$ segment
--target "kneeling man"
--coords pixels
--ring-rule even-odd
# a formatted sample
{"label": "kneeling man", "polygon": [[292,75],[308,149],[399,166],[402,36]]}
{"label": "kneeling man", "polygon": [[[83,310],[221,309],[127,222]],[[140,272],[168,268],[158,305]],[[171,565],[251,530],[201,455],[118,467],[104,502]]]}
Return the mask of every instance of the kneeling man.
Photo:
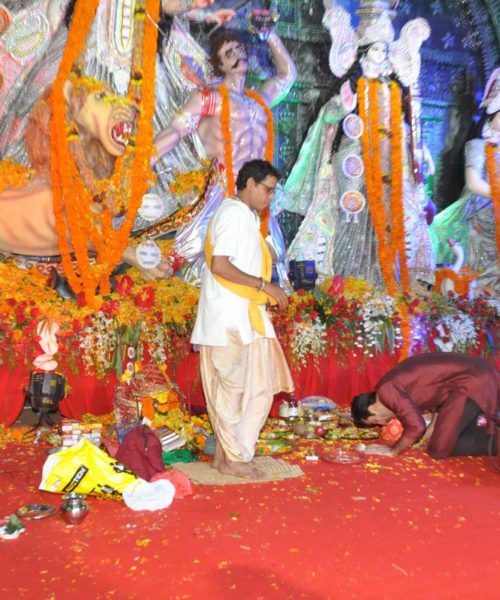
{"label": "kneeling man", "polygon": [[[493,427],[492,417],[500,410],[500,374],[496,368],[478,357],[452,353],[433,353],[410,357],[388,372],[377,384],[376,391],[354,397],[351,406],[353,421],[360,426],[385,424],[393,418],[397,418],[403,426],[402,436],[393,447],[378,445],[366,447],[365,453],[396,456],[424,436],[428,441],[427,452],[434,458],[439,459],[452,455],[486,455],[494,452]],[[422,415],[426,412],[434,412],[432,421],[426,431],[426,423]]]}
{"label": "kneeling man", "polygon": [[293,381],[283,353],[266,310],[266,304],[277,304],[280,309],[286,308],[289,299],[280,287],[271,283],[272,263],[271,251],[260,232],[259,211],[268,207],[273,197],[278,180],[278,171],[269,163],[262,160],[253,160],[242,165],[236,181],[237,193],[235,197],[225,199],[214,214],[208,226],[205,247],[206,266],[204,270],[197,317],[191,341],[200,346],[200,368],[208,413],[217,442],[214,464],[222,473],[249,478],[259,477],[259,473],[252,464],[257,438],[270,410],[274,393],[293,391]]}

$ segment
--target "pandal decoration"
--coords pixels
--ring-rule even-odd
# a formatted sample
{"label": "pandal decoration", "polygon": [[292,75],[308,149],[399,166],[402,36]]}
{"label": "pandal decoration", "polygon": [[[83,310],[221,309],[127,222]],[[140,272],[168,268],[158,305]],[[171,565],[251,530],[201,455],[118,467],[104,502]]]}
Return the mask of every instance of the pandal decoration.
{"label": "pandal decoration", "polygon": [[[409,276],[406,262],[402,184],[402,119],[401,92],[397,83],[391,83],[390,89],[391,107],[391,130],[390,134],[391,150],[391,197],[390,218],[388,217],[383,198],[384,185],[387,185],[382,173],[382,163],[380,145],[380,137],[381,133],[379,103],[379,90],[382,83],[376,80],[362,77],[358,81],[358,92],[360,116],[365,124],[361,137],[363,161],[365,166],[367,195],[371,218],[378,245],[379,266],[388,292],[393,297],[397,291],[396,274],[396,266],[399,258],[402,289],[407,290],[409,286]],[[390,224],[390,233],[386,228]]]}
{"label": "pandal decoration", "polygon": [[[76,133],[74,127],[68,126],[63,88],[84,46],[85,40],[94,20],[99,0],[80,0],[76,5],[72,24],[59,70],[49,100],[51,108],[51,170],[56,228],[58,234],[63,266],[71,286],[76,293],[83,293],[88,303],[94,303],[97,287],[104,294],[110,292],[109,275],[120,259],[127,244],[138,208],[152,178],[150,164],[153,142],[152,116],[154,108],[154,95],[157,28],[145,17],[148,12],[155,21],[159,19],[159,4],[154,0],[138,0],[134,16],[136,21],[135,38],[128,97],[129,103],[139,107],[136,139],[131,139],[123,155],[116,160],[110,190],[123,192],[122,184],[125,180],[130,184],[125,190],[125,219],[118,231],[112,227],[116,198],[111,197],[103,204],[101,213],[92,210],[94,198],[84,183],[69,146]],[[96,264],[91,266],[88,255],[88,242],[95,244],[97,252]],[[75,254],[78,270],[72,265],[70,241]]]}
{"label": "pandal decoration", "polygon": [[500,265],[500,175],[497,171],[497,155],[498,149],[497,145],[490,142],[486,143],[486,163],[488,179],[490,186],[492,206],[495,222],[496,232],[497,258]]}
{"label": "pandal decoration", "polygon": [[[222,135],[224,143],[224,151],[226,175],[227,191],[228,196],[234,196],[236,190],[234,169],[233,165],[232,142],[230,124],[230,102],[229,93],[225,85],[221,84],[218,89],[221,96],[221,123]],[[244,93],[257,103],[264,111],[266,115],[266,125],[267,137],[265,153],[265,160],[272,163],[274,155],[274,121],[272,112],[262,97],[256,91],[247,89]],[[269,207],[261,212],[261,232],[265,237],[268,231]]]}
{"label": "pandal decoration", "polygon": [[436,269],[436,275],[434,287],[437,291],[440,291],[444,280],[449,279],[453,281],[454,287],[454,292],[460,295],[468,294],[471,283],[476,279],[477,274],[468,267],[462,267],[457,274],[452,268],[443,267]]}

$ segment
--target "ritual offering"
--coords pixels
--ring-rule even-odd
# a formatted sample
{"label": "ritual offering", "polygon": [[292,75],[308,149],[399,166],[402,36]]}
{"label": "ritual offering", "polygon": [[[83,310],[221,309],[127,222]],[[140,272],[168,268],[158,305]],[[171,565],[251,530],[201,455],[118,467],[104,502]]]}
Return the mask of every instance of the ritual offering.
{"label": "ritual offering", "polygon": [[85,500],[85,495],[78,493],[72,492],[63,496],[63,501],[61,505],[61,515],[64,521],[65,521],[69,524],[73,525],[81,523],[86,517],[89,511],[87,502]]}
{"label": "ritual offering", "polygon": [[401,423],[398,419],[394,418],[389,421],[382,429],[380,436],[380,441],[385,444],[392,445],[398,441],[401,436],[403,432],[403,427]]}
{"label": "ritual offering", "polygon": [[57,509],[55,506],[48,504],[31,504],[20,507],[16,512],[16,515],[21,518],[26,519],[30,519],[37,520],[52,516],[57,513]]}
{"label": "ritual offering", "polygon": [[340,449],[338,450],[330,451],[326,451],[321,454],[321,457],[324,461],[336,464],[356,464],[362,462],[364,458],[362,454],[356,450],[348,449]]}
{"label": "ritual offering", "polygon": [[63,419],[60,424],[62,443],[62,447],[68,447],[76,445],[83,437],[99,448],[102,440],[102,423],[82,423],[78,421],[67,419]]}
{"label": "ritual offering", "polygon": [[25,525],[21,522],[17,516],[13,514],[0,520],[0,539],[16,539],[19,535],[25,531]]}
{"label": "ritual offering", "polygon": [[290,452],[293,450],[293,444],[286,440],[274,439],[264,440],[259,440],[256,445],[255,452],[256,455],[267,455],[282,454]]}

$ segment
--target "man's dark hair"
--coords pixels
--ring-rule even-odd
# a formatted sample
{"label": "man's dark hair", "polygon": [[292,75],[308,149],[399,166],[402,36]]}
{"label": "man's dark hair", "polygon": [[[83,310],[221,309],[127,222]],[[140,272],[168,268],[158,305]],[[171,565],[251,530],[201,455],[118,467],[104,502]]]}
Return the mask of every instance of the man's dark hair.
{"label": "man's dark hair", "polygon": [[211,44],[209,54],[208,61],[212,70],[213,75],[216,77],[223,77],[224,75],[221,69],[221,60],[218,53],[224,43],[234,41],[243,44],[246,48],[246,45],[242,38],[236,33],[230,31],[226,31],[221,33],[215,37]]}
{"label": "man's dark hair", "polygon": [[376,392],[368,392],[353,397],[351,404],[351,414],[354,424],[358,427],[365,427],[368,425],[363,421],[370,417],[369,406],[375,403],[376,399]]}
{"label": "man's dark hair", "polygon": [[280,175],[279,171],[270,163],[264,160],[256,159],[244,163],[239,172],[236,181],[236,186],[238,191],[242,190],[246,187],[248,179],[251,178],[257,183],[261,182],[268,176],[273,176],[279,179]]}

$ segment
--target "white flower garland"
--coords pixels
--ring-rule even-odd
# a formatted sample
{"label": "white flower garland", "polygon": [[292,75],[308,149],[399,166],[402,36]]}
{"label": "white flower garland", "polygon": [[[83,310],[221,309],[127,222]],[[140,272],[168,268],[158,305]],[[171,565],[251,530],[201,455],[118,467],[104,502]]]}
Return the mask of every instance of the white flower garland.
{"label": "white flower garland", "polygon": [[297,323],[294,328],[295,334],[292,340],[292,351],[295,361],[305,367],[311,354],[315,359],[325,354],[328,348],[327,335],[327,328],[318,318],[311,322]]}

